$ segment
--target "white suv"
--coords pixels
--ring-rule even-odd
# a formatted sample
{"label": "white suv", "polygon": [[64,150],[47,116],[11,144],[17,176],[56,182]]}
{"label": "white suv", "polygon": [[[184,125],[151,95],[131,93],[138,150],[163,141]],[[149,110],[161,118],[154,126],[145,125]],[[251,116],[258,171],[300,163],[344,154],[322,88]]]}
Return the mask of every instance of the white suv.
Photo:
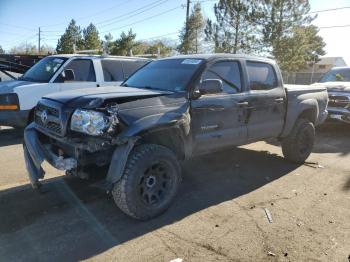
{"label": "white suv", "polygon": [[32,120],[33,116],[34,108],[41,97],[53,93],[85,88],[105,86],[117,86],[135,71],[150,61],[149,59],[134,57],[98,56],[74,55],[52,55],[44,58],[32,67],[21,77],[17,80],[0,82],[0,125],[18,127],[24,127]]}

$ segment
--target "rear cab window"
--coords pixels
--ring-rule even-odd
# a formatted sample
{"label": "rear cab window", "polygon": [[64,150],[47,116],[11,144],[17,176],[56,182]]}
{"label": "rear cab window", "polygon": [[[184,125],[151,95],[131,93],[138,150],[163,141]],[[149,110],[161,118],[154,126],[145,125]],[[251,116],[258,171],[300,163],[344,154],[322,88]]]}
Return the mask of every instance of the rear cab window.
{"label": "rear cab window", "polygon": [[124,78],[126,79],[131,75],[137,70],[149,62],[146,60],[125,60],[123,61],[122,62],[123,70],[124,74]]}
{"label": "rear cab window", "polygon": [[120,60],[112,59],[103,59],[102,61],[101,59],[101,64],[103,72],[105,82],[113,82],[124,81],[124,76],[123,72],[122,63]]}
{"label": "rear cab window", "polygon": [[125,60],[107,59],[103,59],[102,61],[101,59],[101,64],[103,72],[105,82],[121,82],[125,80],[126,79],[137,70],[144,65],[150,61],[146,60]]}
{"label": "rear cab window", "polygon": [[263,62],[258,62],[248,61],[246,62],[247,74],[248,74],[250,90],[269,90],[278,87],[278,82],[276,73],[274,67],[270,64]]}

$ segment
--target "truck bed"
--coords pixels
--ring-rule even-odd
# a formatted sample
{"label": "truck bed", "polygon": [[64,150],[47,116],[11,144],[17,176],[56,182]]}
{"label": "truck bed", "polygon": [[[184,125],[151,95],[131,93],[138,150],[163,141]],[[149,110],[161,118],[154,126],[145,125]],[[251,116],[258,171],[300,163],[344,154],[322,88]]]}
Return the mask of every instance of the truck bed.
{"label": "truck bed", "polygon": [[285,84],[284,86],[286,89],[288,93],[292,92],[301,92],[299,91],[306,92],[304,91],[312,92],[316,92],[325,91],[326,89],[326,88],[321,86],[305,85],[299,85]]}

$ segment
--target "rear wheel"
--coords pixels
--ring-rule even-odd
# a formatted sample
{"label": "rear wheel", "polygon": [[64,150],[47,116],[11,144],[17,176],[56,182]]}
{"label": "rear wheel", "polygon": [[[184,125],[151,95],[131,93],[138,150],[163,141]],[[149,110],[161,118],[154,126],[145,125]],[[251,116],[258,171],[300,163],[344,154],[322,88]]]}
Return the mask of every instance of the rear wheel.
{"label": "rear wheel", "polygon": [[170,150],[163,146],[151,144],[144,144],[134,148],[129,157],[122,178],[114,186],[112,193],[115,202],[122,211],[135,219],[144,220],[150,219],[164,212],[169,207],[177,192],[181,179],[181,169],[175,154]]}
{"label": "rear wheel", "polygon": [[287,137],[282,140],[282,149],[284,157],[288,160],[295,163],[304,163],[311,153],[314,144],[315,136],[315,128],[312,122],[306,119],[301,118],[297,120],[297,121],[292,131]]}

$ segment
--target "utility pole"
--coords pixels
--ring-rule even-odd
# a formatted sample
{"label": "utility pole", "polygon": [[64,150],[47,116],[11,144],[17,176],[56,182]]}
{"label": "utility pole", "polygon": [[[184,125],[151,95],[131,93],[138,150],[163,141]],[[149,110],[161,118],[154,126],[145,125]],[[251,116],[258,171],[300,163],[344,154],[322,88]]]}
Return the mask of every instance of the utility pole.
{"label": "utility pole", "polygon": [[39,26],[38,37],[38,54],[40,54],[41,50],[41,30]]}
{"label": "utility pole", "polygon": [[[190,0],[187,0],[187,4],[186,17],[186,27],[185,38],[185,42],[187,42],[189,25],[188,24],[189,16],[190,6],[190,2],[191,4]],[[188,54],[188,51],[186,51],[186,54]]]}
{"label": "utility pole", "polygon": [[186,33],[188,29],[188,22],[189,16],[190,4],[190,0],[187,0],[187,4],[186,17]]}

